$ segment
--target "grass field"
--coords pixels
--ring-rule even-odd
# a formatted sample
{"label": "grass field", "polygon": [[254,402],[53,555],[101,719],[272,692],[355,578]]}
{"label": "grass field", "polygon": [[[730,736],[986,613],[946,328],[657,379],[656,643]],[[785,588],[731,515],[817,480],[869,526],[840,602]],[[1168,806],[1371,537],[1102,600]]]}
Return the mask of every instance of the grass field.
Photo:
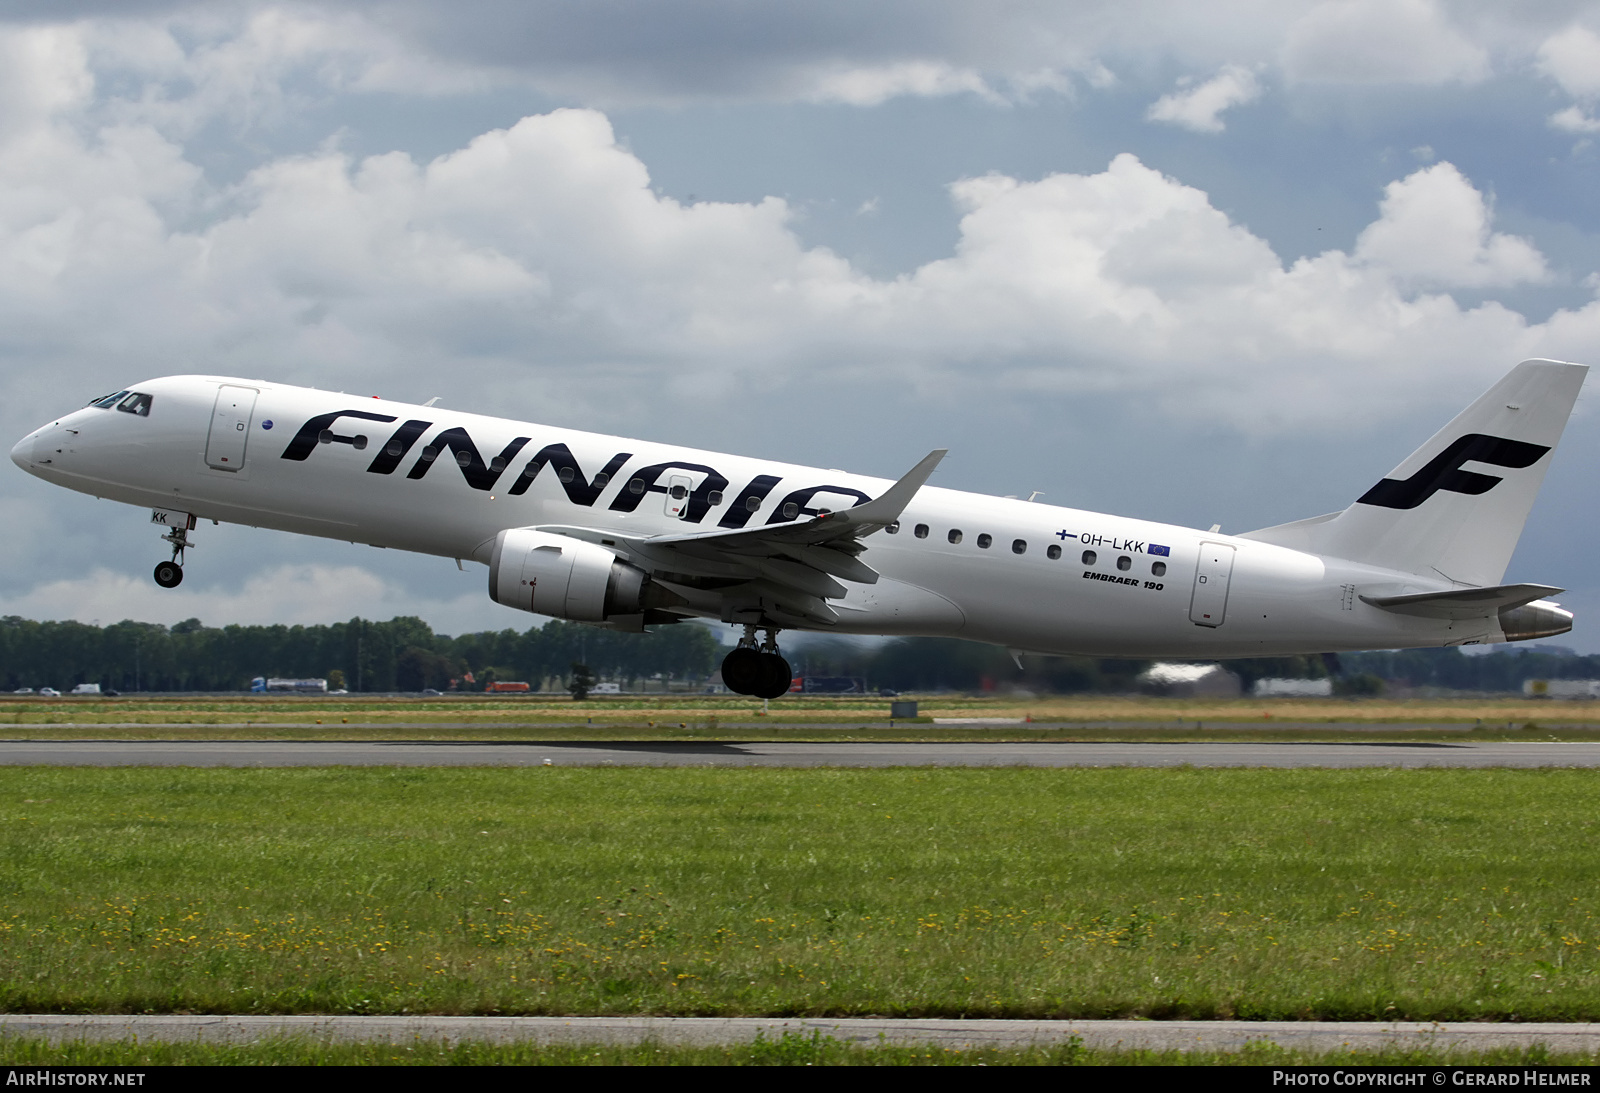
{"label": "grass field", "polygon": [[[40,699],[34,696],[0,696],[0,740],[25,738],[218,739],[391,739],[532,740],[585,738],[599,740],[682,739],[1072,740],[1097,739],[1216,740],[1235,738],[1322,739],[1349,731],[1335,726],[1378,726],[1367,739],[1408,738],[1420,733],[1472,734],[1481,739],[1600,739],[1600,710],[1590,703],[1517,699],[1385,699],[1223,700],[1049,696],[1031,700],[940,695],[920,697],[920,722],[888,726],[889,700],[875,697],[788,696],[766,706],[749,699],[695,695],[598,697],[585,702],[543,695],[408,697],[378,696],[279,696]],[[960,725],[931,723],[933,718],[1013,719],[1017,724]]]}
{"label": "grass field", "polygon": [[0,769],[0,1008],[12,1012],[214,1012],[851,1015],[1460,1020],[1592,1020],[1600,1018],[1598,773],[1588,771],[539,769]]}

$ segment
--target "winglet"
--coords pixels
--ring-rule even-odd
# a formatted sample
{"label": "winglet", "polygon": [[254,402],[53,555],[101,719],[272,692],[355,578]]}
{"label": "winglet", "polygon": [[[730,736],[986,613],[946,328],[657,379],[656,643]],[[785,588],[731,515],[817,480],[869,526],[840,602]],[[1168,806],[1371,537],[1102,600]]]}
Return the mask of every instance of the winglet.
{"label": "winglet", "polygon": [[850,526],[873,525],[884,527],[896,522],[902,513],[947,453],[949,449],[937,449],[930,453],[889,489],[872,501],[828,515],[827,520]]}

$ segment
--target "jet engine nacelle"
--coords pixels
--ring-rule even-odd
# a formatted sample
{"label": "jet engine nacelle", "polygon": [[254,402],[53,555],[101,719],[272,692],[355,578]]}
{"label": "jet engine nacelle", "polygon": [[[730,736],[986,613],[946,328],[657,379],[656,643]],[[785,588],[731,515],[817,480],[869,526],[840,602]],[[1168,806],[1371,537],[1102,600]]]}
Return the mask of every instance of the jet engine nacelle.
{"label": "jet engine nacelle", "polygon": [[599,623],[621,616],[642,616],[645,610],[644,595],[648,577],[644,571],[622,561],[604,548],[571,538],[525,529],[510,529],[497,534],[490,564],[489,589],[491,598],[502,605],[567,620]]}

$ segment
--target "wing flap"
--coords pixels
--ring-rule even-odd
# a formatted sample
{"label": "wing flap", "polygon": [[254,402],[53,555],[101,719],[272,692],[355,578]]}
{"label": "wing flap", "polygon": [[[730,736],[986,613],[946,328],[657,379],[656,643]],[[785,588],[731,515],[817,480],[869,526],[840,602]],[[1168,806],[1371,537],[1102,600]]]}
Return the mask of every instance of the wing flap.
{"label": "wing flap", "polygon": [[[638,537],[590,528],[559,525],[540,526],[536,530],[570,537],[603,546],[650,573],[653,580],[692,599],[715,595],[727,620],[757,618],[787,625],[834,625],[839,617],[828,601],[844,599],[848,590],[839,581],[876,584],[880,574],[858,557],[866,548],[861,540],[895,523],[947,453],[945,448],[930,453],[879,497],[850,508],[796,521],[753,528]],[[696,580],[727,583],[713,590],[694,584]]]}

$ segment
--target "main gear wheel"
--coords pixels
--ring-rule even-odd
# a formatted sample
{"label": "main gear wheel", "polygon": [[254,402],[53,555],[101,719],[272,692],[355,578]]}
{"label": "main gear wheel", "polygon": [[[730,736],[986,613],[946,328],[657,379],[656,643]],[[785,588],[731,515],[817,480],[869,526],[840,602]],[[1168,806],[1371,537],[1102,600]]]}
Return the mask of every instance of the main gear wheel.
{"label": "main gear wheel", "polygon": [[778,698],[789,692],[792,685],[792,668],[779,651],[776,642],[777,629],[767,628],[767,640],[758,648],[756,644],[756,625],[745,624],[745,633],[739,645],[726,656],[723,662],[721,672],[724,685],[735,693],[768,699]]}

